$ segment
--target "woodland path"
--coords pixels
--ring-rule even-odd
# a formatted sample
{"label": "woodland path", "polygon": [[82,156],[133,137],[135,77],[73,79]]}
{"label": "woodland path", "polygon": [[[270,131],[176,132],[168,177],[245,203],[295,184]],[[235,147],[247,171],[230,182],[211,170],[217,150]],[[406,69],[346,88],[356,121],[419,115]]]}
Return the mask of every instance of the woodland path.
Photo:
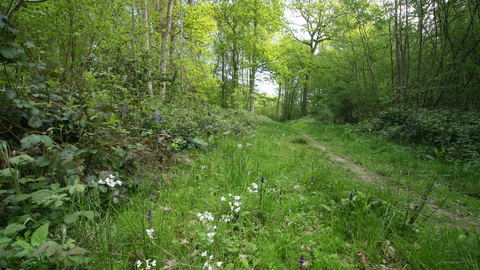
{"label": "woodland path", "polygon": [[[320,150],[321,152],[325,153],[329,160],[333,163],[344,169],[351,171],[355,176],[356,174],[355,180],[365,182],[363,183],[379,185],[385,188],[391,188],[399,191],[399,187],[389,182],[388,178],[379,175],[357,164],[346,156],[341,156],[334,153],[324,146],[314,138],[307,134],[302,135],[309,141],[309,145]],[[459,228],[472,228],[476,229],[480,228],[480,213],[472,213],[467,210],[463,202],[457,201],[458,208],[454,212],[446,210],[439,206],[432,203],[427,198],[426,205],[426,212],[422,213],[421,217],[426,218],[430,215],[436,219],[436,224],[443,226],[453,226]],[[414,196],[419,200],[423,199],[421,194],[408,194],[410,196]],[[400,187],[402,193],[406,194],[407,190]]]}

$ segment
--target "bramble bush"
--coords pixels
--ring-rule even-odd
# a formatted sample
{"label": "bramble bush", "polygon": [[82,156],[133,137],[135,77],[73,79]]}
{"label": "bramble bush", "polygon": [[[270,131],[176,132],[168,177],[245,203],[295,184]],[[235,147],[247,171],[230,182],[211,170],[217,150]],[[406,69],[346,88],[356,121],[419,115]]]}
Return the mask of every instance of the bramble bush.
{"label": "bramble bush", "polygon": [[424,148],[428,154],[440,159],[464,163],[469,162],[478,163],[480,156],[480,113],[476,112],[464,112],[448,110],[432,110],[400,109],[396,108],[380,112],[373,118],[359,124],[357,130],[360,134],[368,132],[373,133],[380,134],[388,139],[401,144],[418,148]]}

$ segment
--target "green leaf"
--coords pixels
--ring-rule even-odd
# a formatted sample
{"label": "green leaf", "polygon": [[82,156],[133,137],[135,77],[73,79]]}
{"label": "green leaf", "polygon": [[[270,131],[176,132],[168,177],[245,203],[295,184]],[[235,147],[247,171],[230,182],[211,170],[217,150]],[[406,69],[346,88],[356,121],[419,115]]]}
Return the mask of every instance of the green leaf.
{"label": "green leaf", "polygon": [[40,111],[38,108],[34,107],[32,107],[29,111],[30,115],[37,115],[41,112]]}
{"label": "green leaf", "polygon": [[25,43],[28,47],[32,48],[35,47],[35,44],[31,42],[27,42]]}
{"label": "green leaf", "polygon": [[14,177],[18,176],[20,172],[16,169],[10,168],[5,168],[7,169],[0,170],[0,176],[10,177]]}
{"label": "green leaf", "polygon": [[40,190],[31,194],[31,197],[34,199],[41,200],[45,199],[45,198],[53,195],[53,191],[49,190]]}
{"label": "green leaf", "polygon": [[18,51],[14,48],[8,45],[2,45],[4,46],[0,47],[0,54],[7,59],[11,59],[12,60],[18,57]]}
{"label": "green leaf", "polygon": [[34,257],[39,255],[39,254],[43,253],[43,251],[51,244],[47,243],[45,244],[44,244],[38,247],[36,251],[34,252],[33,252],[32,256]]}
{"label": "green leaf", "polygon": [[22,165],[26,163],[31,163],[35,160],[33,158],[28,155],[21,155],[11,158],[9,158],[9,162],[12,164],[18,165]]}
{"label": "green leaf", "polygon": [[33,256],[37,256],[45,251],[46,251],[46,256],[49,257],[50,257],[56,253],[61,251],[61,247],[58,243],[50,241],[47,241],[47,242],[38,247],[36,251],[31,255]]}
{"label": "green leaf", "polygon": [[14,199],[17,201],[22,201],[27,199],[31,197],[30,196],[29,194],[18,194],[14,196]]}
{"label": "green leaf", "polygon": [[2,245],[2,244],[10,242],[12,239],[10,238],[0,238],[0,245]]}
{"label": "green leaf", "polygon": [[12,235],[19,231],[20,231],[26,228],[26,226],[22,224],[15,223],[11,223],[13,224],[9,224],[3,231],[3,234],[7,236],[10,235]]}
{"label": "green leaf", "polygon": [[31,116],[28,122],[28,125],[32,127],[33,128],[40,128],[38,127],[42,126],[42,120],[38,115],[34,115],[32,116]]}
{"label": "green leaf", "polygon": [[31,240],[32,245],[34,246],[38,246],[44,243],[47,239],[49,227],[49,223],[47,223],[37,229],[33,234]]}
{"label": "green leaf", "polygon": [[9,89],[7,89],[4,94],[5,100],[10,101],[16,98],[17,95],[16,91]]}
{"label": "green leaf", "polygon": [[81,213],[80,214],[85,217],[89,219],[90,220],[92,220],[94,217],[94,212],[92,211],[81,211]]}
{"label": "green leaf", "polygon": [[44,135],[40,135],[32,134],[34,135],[30,135],[22,139],[21,142],[22,148],[30,148],[37,145],[37,144],[42,143],[47,147],[53,145],[53,140],[48,136]]}
{"label": "green leaf", "polygon": [[69,169],[75,169],[77,168],[77,164],[73,161],[68,161],[63,164],[64,168]]}
{"label": "green leaf", "polygon": [[77,221],[80,214],[78,213],[80,212],[75,212],[75,213],[67,215],[64,218],[64,222],[67,223],[73,223]]}
{"label": "green leaf", "polygon": [[46,157],[42,156],[38,158],[37,158],[34,163],[35,166],[40,167],[45,167],[50,165],[52,161]]}
{"label": "green leaf", "polygon": [[86,250],[77,246],[75,247],[74,247],[69,250],[68,249],[67,255],[71,256],[72,255],[81,255],[86,253]]}
{"label": "green leaf", "polygon": [[77,221],[79,216],[83,216],[89,219],[89,220],[93,219],[95,215],[93,211],[77,211],[77,212],[67,215],[64,217],[64,221],[67,223],[73,223]]}
{"label": "green leaf", "polygon": [[72,195],[76,193],[83,193],[85,190],[86,186],[77,182],[76,180],[75,183],[69,190],[69,193]]}

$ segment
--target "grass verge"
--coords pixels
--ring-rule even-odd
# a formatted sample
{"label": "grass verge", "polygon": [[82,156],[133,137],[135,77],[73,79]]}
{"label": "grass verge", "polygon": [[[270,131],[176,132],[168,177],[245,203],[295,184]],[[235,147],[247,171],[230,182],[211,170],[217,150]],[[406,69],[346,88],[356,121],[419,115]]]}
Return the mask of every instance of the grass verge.
{"label": "grass verge", "polygon": [[[411,153],[380,141],[372,143],[371,139],[361,138],[344,128],[333,126],[315,126],[307,122],[298,122],[288,125],[269,121],[253,135],[240,138],[223,138],[219,143],[219,147],[175,169],[147,180],[154,183],[116,215],[106,218],[100,223],[89,223],[85,225],[90,232],[84,239],[85,246],[98,246],[91,254],[96,269],[408,269],[479,269],[480,255],[479,232],[468,226],[439,226],[425,205],[434,201],[448,205],[452,196],[440,181],[426,181],[430,168],[424,168],[423,161],[415,163]],[[381,185],[366,181],[359,181],[358,175],[334,162],[310,140],[302,136],[305,132],[334,151],[346,156],[384,178]],[[383,150],[375,157],[368,152],[381,145]],[[469,209],[479,209],[468,201]],[[386,156],[379,156],[394,149]]]}

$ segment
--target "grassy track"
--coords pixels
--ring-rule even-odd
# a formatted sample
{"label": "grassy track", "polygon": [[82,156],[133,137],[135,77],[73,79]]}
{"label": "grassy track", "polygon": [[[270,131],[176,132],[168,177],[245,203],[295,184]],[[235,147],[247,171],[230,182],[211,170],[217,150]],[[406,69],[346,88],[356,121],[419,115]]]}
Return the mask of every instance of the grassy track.
{"label": "grassy track", "polygon": [[95,246],[91,251],[98,269],[146,269],[147,259],[150,269],[274,269],[480,269],[480,242],[478,230],[478,215],[480,207],[477,199],[460,195],[446,184],[447,178],[438,173],[440,165],[376,138],[357,137],[345,127],[313,125],[305,121],[287,124],[269,122],[251,136],[240,138],[223,138],[218,148],[199,154],[197,158],[167,173],[150,172],[153,176],[145,179],[145,183],[156,182],[114,217],[106,218],[99,224],[87,223],[84,246]]}

